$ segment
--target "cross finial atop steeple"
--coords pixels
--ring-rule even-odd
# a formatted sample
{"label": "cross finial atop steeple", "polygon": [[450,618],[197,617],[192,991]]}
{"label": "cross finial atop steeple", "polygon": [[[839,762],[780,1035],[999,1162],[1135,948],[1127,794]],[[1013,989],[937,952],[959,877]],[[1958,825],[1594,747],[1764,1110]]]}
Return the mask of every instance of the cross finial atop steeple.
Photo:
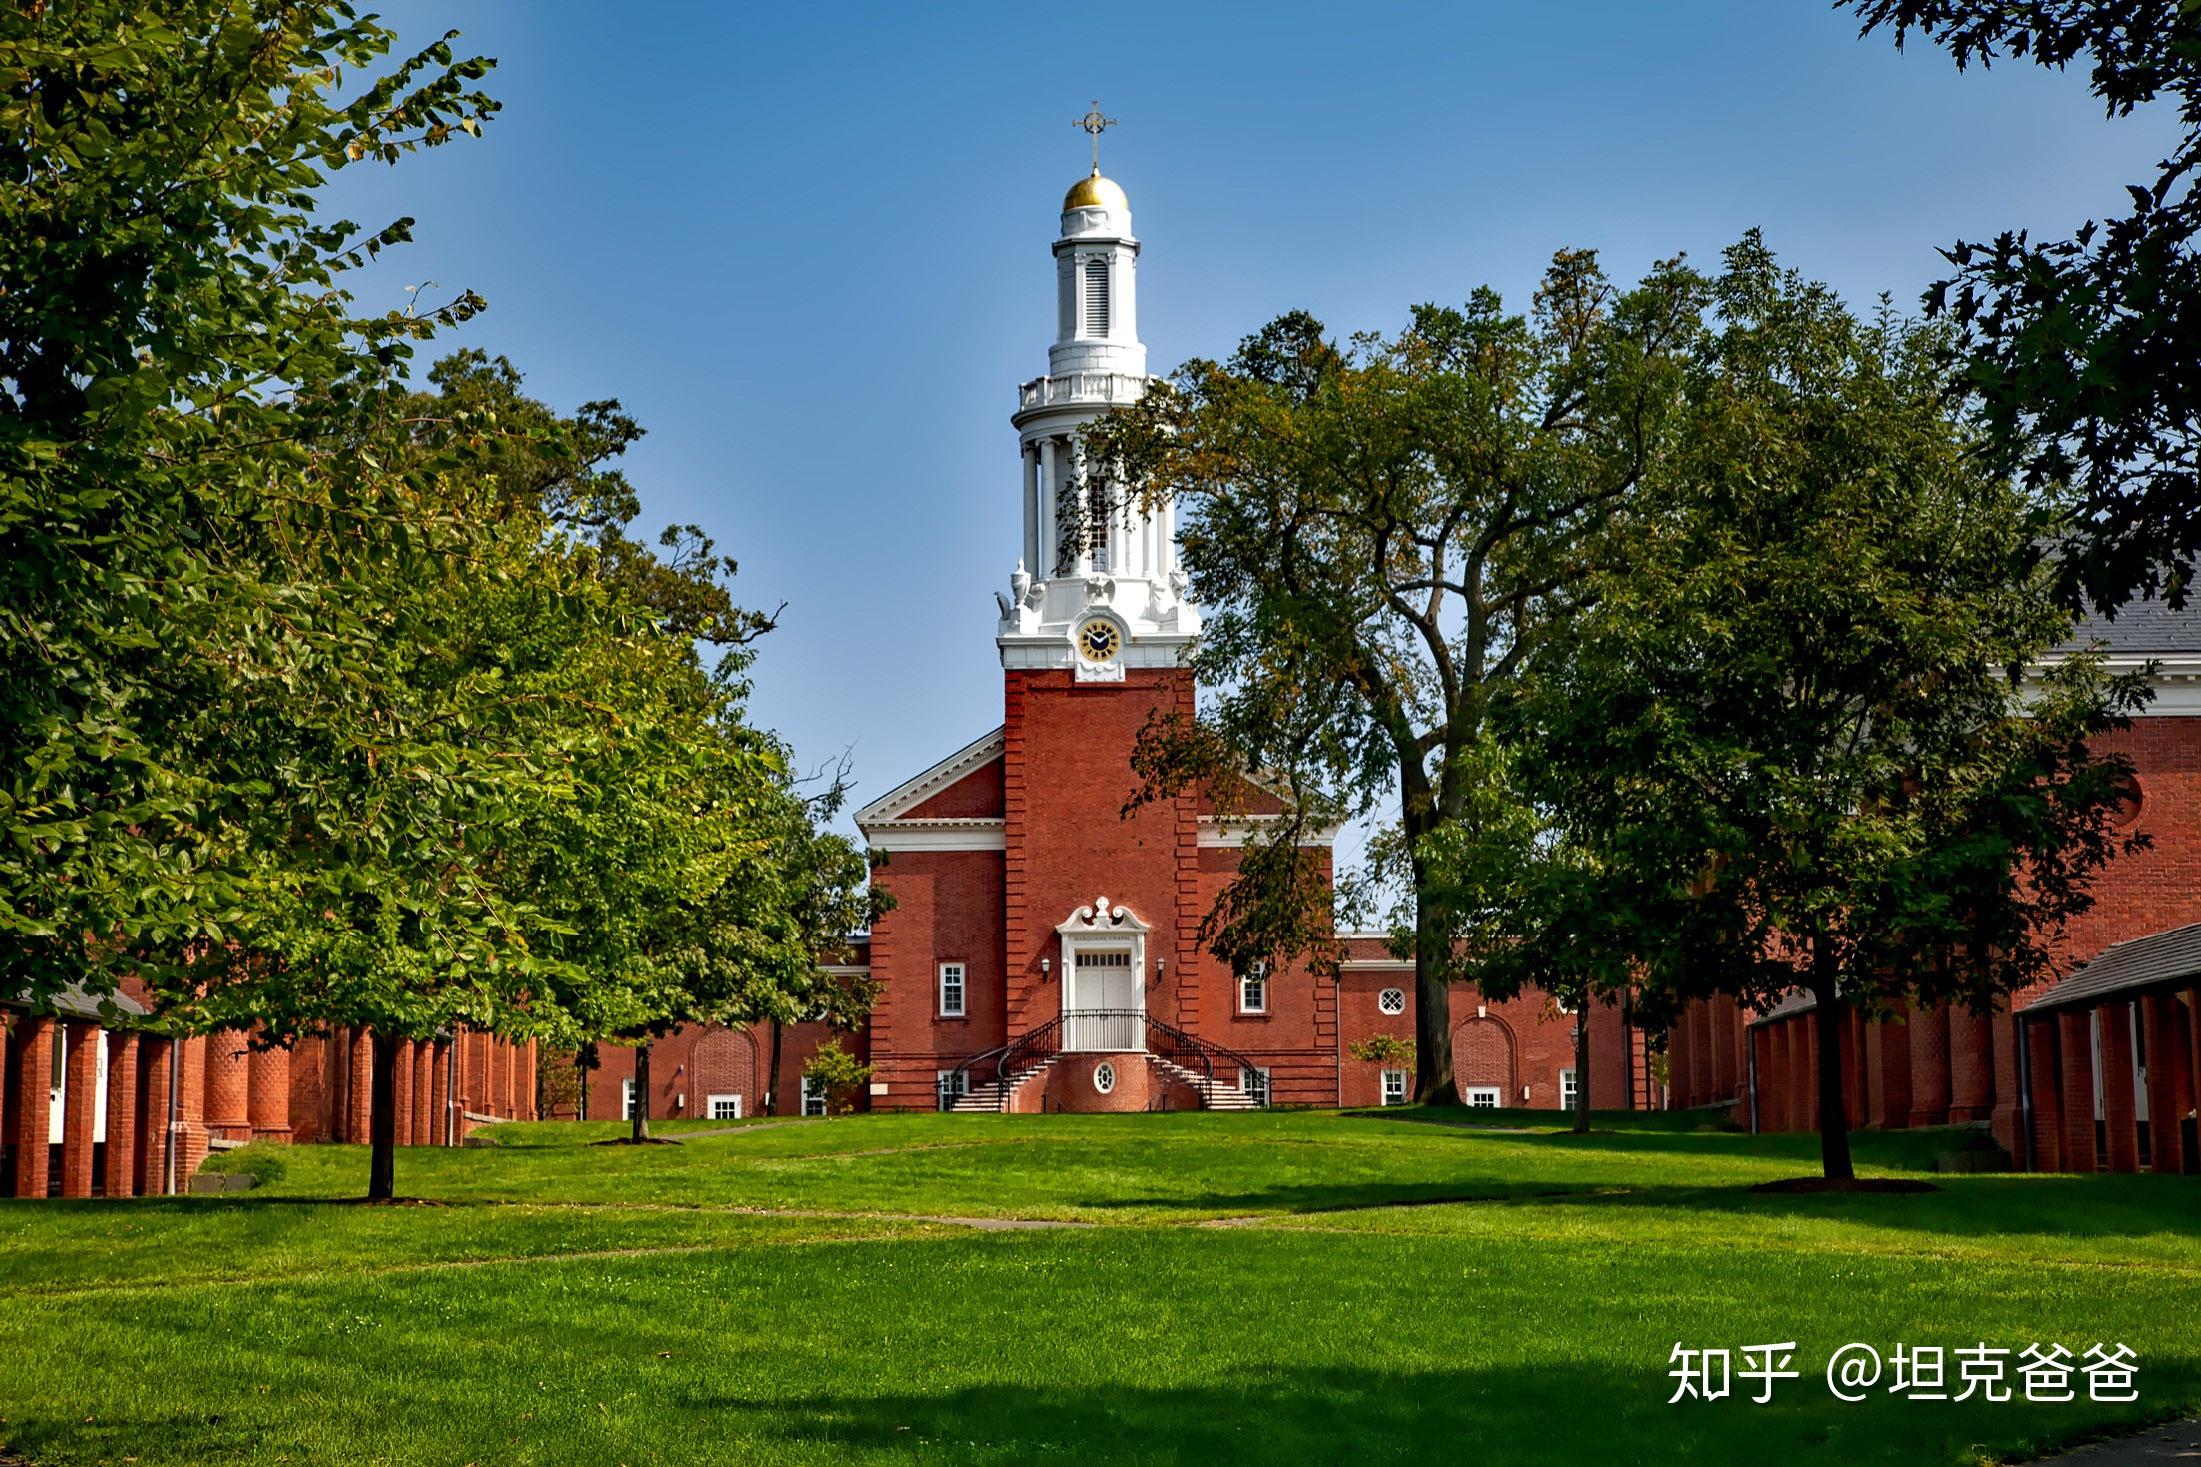
{"label": "cross finial atop steeple", "polygon": [[1084,116],[1076,120],[1073,124],[1091,135],[1093,152],[1092,163],[1094,175],[1098,175],[1098,142],[1100,134],[1109,127],[1117,125],[1119,120],[1102,115],[1096,98],[1091,105],[1091,110]]}

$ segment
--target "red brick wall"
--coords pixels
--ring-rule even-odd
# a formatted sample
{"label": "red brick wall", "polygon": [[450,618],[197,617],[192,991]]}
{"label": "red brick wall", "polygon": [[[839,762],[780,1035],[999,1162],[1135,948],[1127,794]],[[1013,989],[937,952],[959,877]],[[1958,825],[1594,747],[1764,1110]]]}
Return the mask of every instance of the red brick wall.
{"label": "red brick wall", "polygon": [[[875,1082],[888,1088],[870,1099],[875,1109],[933,1109],[936,1073],[1008,1039],[1003,852],[989,851],[902,851],[892,852],[873,878],[895,897],[895,907],[876,921],[869,946],[872,978],[881,987],[868,1034]],[[937,964],[960,961],[966,968],[965,1018],[942,1018],[938,1013]]]}

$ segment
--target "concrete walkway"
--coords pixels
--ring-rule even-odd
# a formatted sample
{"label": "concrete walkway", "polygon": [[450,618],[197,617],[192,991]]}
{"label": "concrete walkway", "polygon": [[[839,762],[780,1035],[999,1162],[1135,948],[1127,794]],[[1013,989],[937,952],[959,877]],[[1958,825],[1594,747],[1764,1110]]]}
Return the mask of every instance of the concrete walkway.
{"label": "concrete walkway", "polygon": [[2053,1458],[2038,1459],[2030,1467],[2144,1467],[2153,1467],[2157,1464],[2201,1462],[2201,1418],[2158,1425],[2132,1437],[2096,1443]]}

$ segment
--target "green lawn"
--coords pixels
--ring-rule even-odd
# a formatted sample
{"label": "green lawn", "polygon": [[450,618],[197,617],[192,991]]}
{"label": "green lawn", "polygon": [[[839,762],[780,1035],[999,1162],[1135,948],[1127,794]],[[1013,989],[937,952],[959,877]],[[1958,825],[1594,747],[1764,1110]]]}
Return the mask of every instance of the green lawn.
{"label": "green lawn", "polygon": [[[1925,1196],[1762,1196],[1748,1186],[1814,1168],[1811,1138],[1749,1138],[1647,1117],[1578,1139],[1521,1116],[1477,1116],[1528,1131],[1437,1123],[1456,1116],[1276,1114],[1109,1117],[876,1117],[747,1126],[654,1149],[588,1146],[615,1127],[504,1126],[497,1148],[400,1153],[399,1190],[444,1206],[345,1206],[365,1177],[359,1148],[248,1149],[224,1160],[263,1178],[254,1192],[165,1202],[0,1204],[0,1444],[39,1467],[91,1462],[716,1463],[963,1461],[1312,1462],[1970,1462],[2014,1456],[2104,1427],[2201,1407],[2201,1186],[2190,1179],[1955,1176]],[[1829,1351],[1852,1340],[1939,1345],[2125,1342],[2139,1353],[2139,1404],[2073,1405],[1834,1401],[1821,1374]],[[1795,1339],[1802,1347],[1774,1402],[1667,1405],[1670,1348]],[[1865,1171],[1917,1169],[1947,1136],[1861,1137]],[[1046,1220],[1075,1226],[978,1229],[976,1220]]]}

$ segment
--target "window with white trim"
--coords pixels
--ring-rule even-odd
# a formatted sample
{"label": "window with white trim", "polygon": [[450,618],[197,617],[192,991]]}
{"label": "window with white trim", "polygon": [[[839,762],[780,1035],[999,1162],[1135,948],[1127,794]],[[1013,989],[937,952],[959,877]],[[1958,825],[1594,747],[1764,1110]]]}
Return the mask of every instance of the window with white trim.
{"label": "window with white trim", "polygon": [[944,962],[938,966],[938,988],[939,1016],[944,1017],[964,1017],[966,1010],[966,965],[959,962]]}
{"label": "window with white trim", "polygon": [[637,1093],[635,1081],[630,1078],[622,1081],[621,1115],[623,1120],[631,1121],[637,1119]]}
{"label": "window with white trim", "polygon": [[1261,1014],[1267,1012],[1267,979],[1265,963],[1256,963],[1239,975],[1239,1012],[1246,1014]]}
{"label": "window with white trim", "polygon": [[1387,1107],[1407,1104],[1408,1090],[1407,1086],[1408,1078],[1407,1071],[1400,1069],[1386,1069],[1381,1072],[1381,1104]]}
{"label": "window with white trim", "polygon": [[1108,263],[1104,258],[1092,257],[1085,260],[1083,269],[1084,317],[1084,335],[1088,337],[1107,337],[1110,329],[1109,274]]}
{"label": "window with white trim", "polygon": [[968,1072],[961,1069],[936,1070],[936,1105],[938,1110],[944,1112],[951,1110],[954,1102],[967,1093]]}
{"label": "window with white trim", "polygon": [[1405,1012],[1406,1000],[1404,990],[1397,987],[1389,987],[1380,991],[1378,998],[1379,1011],[1386,1015],[1401,1015]]}
{"label": "window with white trim", "polygon": [[1472,1086],[1467,1089],[1467,1105],[1472,1108],[1499,1108],[1501,1099],[1500,1087],[1492,1086]]}
{"label": "window with white trim", "polygon": [[1114,1066],[1111,1062],[1103,1061],[1094,1068],[1093,1080],[1096,1091],[1104,1095],[1111,1093],[1115,1087],[1117,1078]]}
{"label": "window with white trim", "polygon": [[1265,1067],[1241,1067],[1239,1071],[1239,1086],[1258,1107],[1267,1108],[1270,1104],[1270,1071]]}
{"label": "window with white trim", "polygon": [[1560,1070],[1560,1084],[1561,1106],[1563,1110],[1571,1111],[1577,1108],[1579,1093],[1575,1069],[1570,1067]]}
{"label": "window with white trim", "polygon": [[742,1118],[743,1098],[739,1093],[715,1093],[707,1096],[706,1117],[712,1120],[738,1120]]}
{"label": "window with white trim", "polygon": [[806,1117],[824,1117],[827,1113],[827,1098],[823,1082],[817,1078],[807,1075],[802,1077],[800,1094],[801,1114]]}

